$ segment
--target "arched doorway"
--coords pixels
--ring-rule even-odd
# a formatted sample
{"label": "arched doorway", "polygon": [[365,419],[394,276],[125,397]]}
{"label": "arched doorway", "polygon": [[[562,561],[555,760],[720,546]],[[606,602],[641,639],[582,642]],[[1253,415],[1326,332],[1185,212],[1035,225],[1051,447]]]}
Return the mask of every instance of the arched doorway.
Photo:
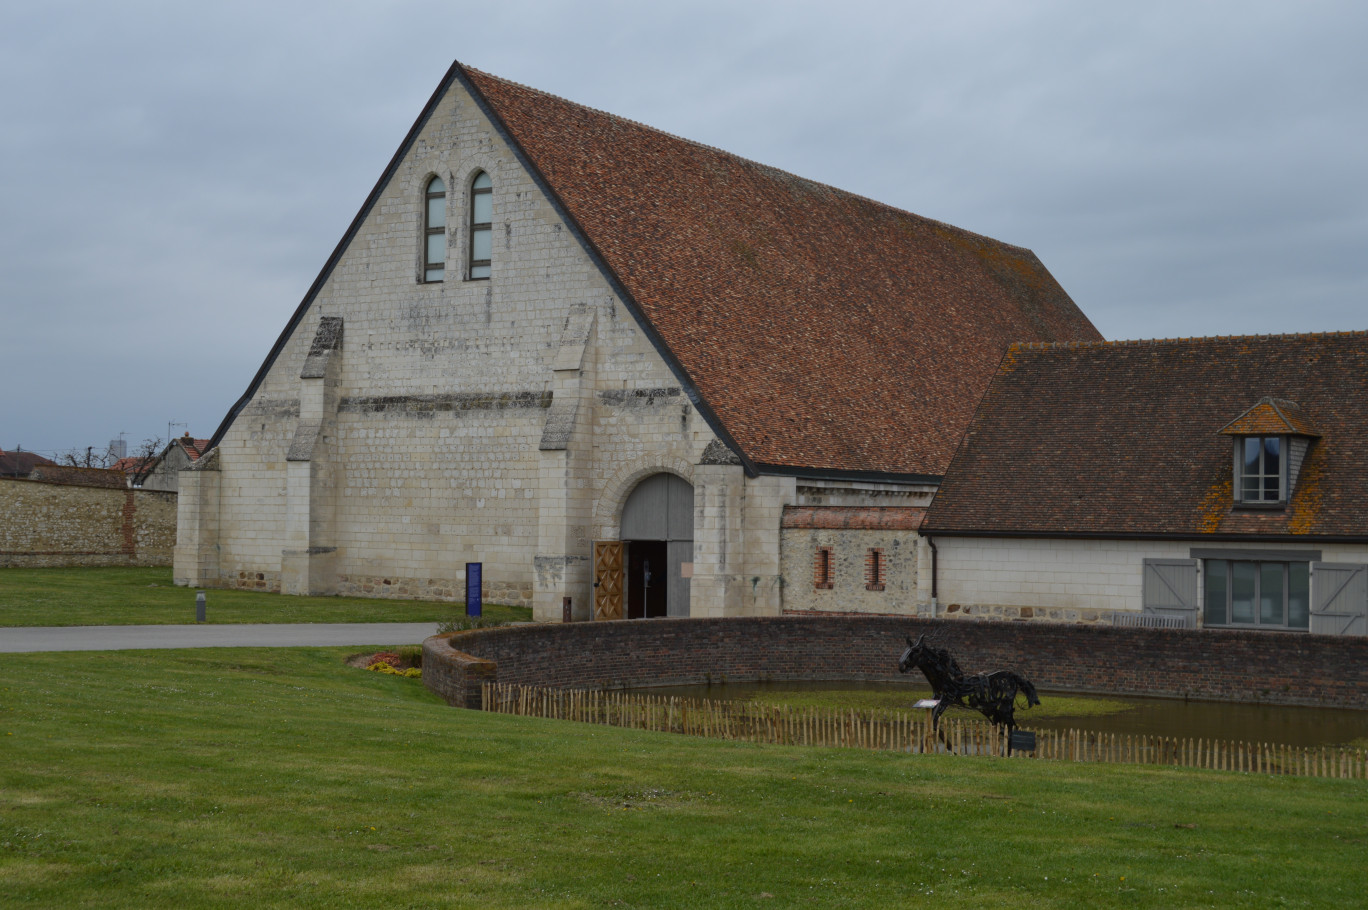
{"label": "arched doorway", "polygon": [[600,541],[595,544],[595,618],[624,618],[685,617],[689,616],[689,594],[693,563],[693,486],[679,476],[660,472],[643,479],[629,495],[622,510],[619,541]]}

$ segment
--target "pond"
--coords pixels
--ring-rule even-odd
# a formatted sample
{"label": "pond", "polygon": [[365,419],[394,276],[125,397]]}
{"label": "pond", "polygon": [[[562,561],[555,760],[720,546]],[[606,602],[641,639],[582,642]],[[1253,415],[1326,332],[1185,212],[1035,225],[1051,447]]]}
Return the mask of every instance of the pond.
{"label": "pond", "polygon": [[[1326,708],[1261,705],[1041,691],[1041,706],[1025,710],[1018,707],[1016,718],[1024,729],[1076,729],[1094,732],[1216,739],[1304,746],[1341,745],[1368,746],[1368,711]],[[932,696],[928,686],[893,682],[764,682],[649,688],[651,694],[695,699],[744,700],[764,703],[851,708],[912,709],[917,700]],[[951,707],[946,717],[977,718],[977,713]]]}

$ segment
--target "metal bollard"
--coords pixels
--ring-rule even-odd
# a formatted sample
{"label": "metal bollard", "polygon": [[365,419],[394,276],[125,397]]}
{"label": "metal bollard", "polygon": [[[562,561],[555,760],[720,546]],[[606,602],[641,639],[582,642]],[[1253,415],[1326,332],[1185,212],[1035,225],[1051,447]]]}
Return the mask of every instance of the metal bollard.
{"label": "metal bollard", "polygon": [[206,594],[203,590],[196,593],[196,622],[201,623],[206,622]]}
{"label": "metal bollard", "polygon": [[572,598],[568,596],[563,597],[563,614],[562,619],[563,623],[570,623],[573,621],[572,610]]}

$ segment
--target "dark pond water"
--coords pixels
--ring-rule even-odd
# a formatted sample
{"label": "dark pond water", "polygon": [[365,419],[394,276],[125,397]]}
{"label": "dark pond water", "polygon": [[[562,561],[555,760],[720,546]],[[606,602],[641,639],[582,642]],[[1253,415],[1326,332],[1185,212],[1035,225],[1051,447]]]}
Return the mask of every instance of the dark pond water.
{"label": "dark pond water", "polygon": [[[1126,709],[1110,714],[1045,717],[1035,711],[1017,710],[1018,723],[1025,729],[1076,729],[1100,732],[1218,739],[1306,746],[1355,744],[1362,746],[1368,738],[1368,711],[1338,709],[1237,704],[1121,696],[1092,696],[1041,691],[1042,706],[1053,696],[1080,699],[1096,698],[1126,704]],[[767,701],[782,700],[781,694],[832,691],[865,696],[867,700],[842,699],[842,703],[852,707],[911,708],[918,699],[931,696],[928,687],[895,683],[804,682],[780,682],[772,683],[737,683],[676,687],[651,687],[650,694],[724,700],[745,700],[762,693]],[[966,718],[977,715],[953,707],[946,716]]]}

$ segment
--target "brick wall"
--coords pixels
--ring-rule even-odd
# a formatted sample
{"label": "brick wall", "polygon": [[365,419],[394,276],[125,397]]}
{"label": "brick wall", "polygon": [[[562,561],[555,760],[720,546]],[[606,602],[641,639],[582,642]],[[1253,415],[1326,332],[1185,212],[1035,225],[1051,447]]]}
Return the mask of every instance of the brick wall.
{"label": "brick wall", "polygon": [[424,642],[424,683],[453,704],[478,707],[478,683],[484,680],[549,686],[610,688],[765,680],[902,680],[896,666],[908,635],[931,634],[938,645],[949,649],[968,673],[1013,667],[1042,688],[1262,703],[1368,708],[1368,639],[1286,633],[1141,629],[1020,622],[977,622],[869,616],[713,618],[512,626],[433,637]]}
{"label": "brick wall", "polygon": [[0,567],[139,565],[146,566],[170,566],[176,535],[176,494],[170,492],[92,487],[0,478]]}

